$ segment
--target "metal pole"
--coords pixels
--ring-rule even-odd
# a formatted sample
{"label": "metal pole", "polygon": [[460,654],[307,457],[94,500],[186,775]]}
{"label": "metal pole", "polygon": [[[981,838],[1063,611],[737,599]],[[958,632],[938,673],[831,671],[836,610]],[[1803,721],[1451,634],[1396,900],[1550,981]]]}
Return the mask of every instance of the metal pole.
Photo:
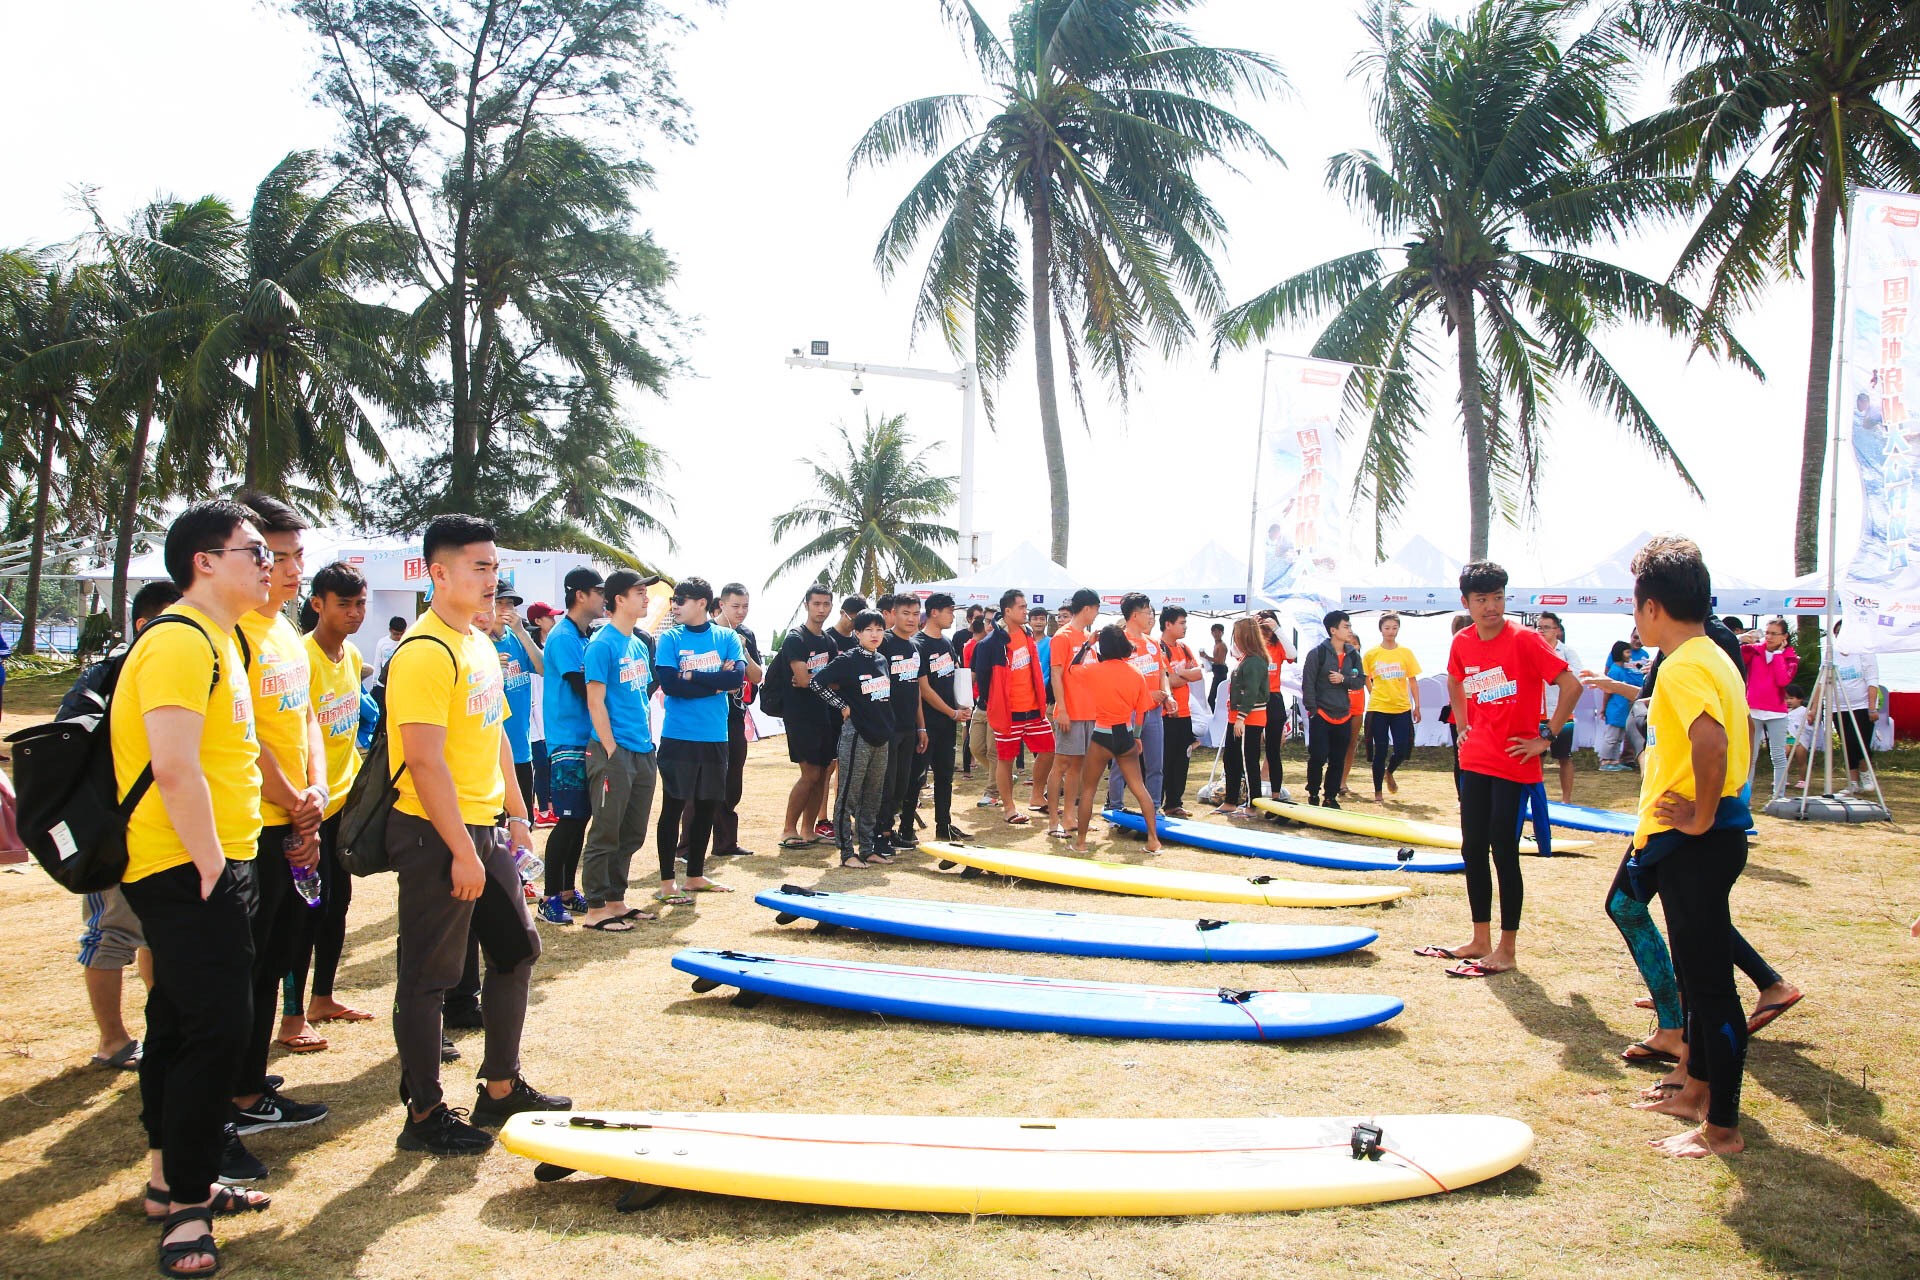
{"label": "metal pole", "polygon": [[1261,466],[1264,455],[1264,430],[1268,399],[1268,388],[1271,361],[1275,354],[1270,350],[1264,350],[1253,479],[1253,490],[1249,518],[1249,540],[1247,602],[1250,610],[1254,599],[1254,584],[1258,570],[1255,554],[1257,543],[1257,522],[1259,507],[1259,485]]}
{"label": "metal pole", "polygon": [[963,399],[961,424],[959,498],[957,525],[960,573],[964,575],[974,573],[979,567],[975,543],[974,522],[975,426],[978,373],[977,364],[969,362],[962,371],[966,379],[961,388]]}

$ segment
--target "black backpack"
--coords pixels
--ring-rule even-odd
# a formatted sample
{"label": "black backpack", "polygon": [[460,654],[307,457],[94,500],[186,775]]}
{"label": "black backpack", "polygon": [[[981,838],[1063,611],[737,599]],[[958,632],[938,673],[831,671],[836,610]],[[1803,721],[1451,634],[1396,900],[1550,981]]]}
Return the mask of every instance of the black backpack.
{"label": "black backpack", "polygon": [[148,633],[165,624],[187,624],[201,634],[214,654],[214,671],[208,697],[220,686],[220,654],[212,638],[192,619],[180,614],[163,614],[150,620],[126,650],[101,662],[102,671],[91,686],[98,700],[99,711],[20,730],[7,738],[12,747],[20,835],[35,858],[54,880],[74,893],[95,893],[121,883],[128,867],[127,824],[154,781],[151,763],[144,768],[123,799],[119,793],[111,746],[110,725],[117,682],[133,647]]}
{"label": "black backpack", "polygon": [[784,652],[784,647],[764,664],[763,682],[756,688],[758,705],[761,711],[772,717],[783,718],[787,712],[788,694],[793,691],[791,664],[780,660],[780,652]]}
{"label": "black backpack", "polygon": [[[354,876],[364,877],[393,869],[386,841],[387,823],[397,797],[397,784],[406,767],[404,762],[389,776],[386,771],[388,729],[384,703],[382,713],[364,763],[340,809],[336,855],[341,866]],[[411,636],[398,645],[380,674],[384,686],[393,660],[407,644],[424,639],[439,645],[458,669],[458,660],[445,643],[433,636]]]}

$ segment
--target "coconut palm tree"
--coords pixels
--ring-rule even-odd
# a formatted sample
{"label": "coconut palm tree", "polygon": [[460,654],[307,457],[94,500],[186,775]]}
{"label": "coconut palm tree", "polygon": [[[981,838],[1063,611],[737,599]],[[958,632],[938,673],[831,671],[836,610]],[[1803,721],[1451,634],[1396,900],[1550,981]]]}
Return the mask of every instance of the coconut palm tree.
{"label": "coconut palm tree", "polygon": [[222,412],[237,431],[228,459],[247,487],[285,496],[302,480],[313,486],[302,495],[320,507],[359,485],[353,450],[382,465],[387,452],[364,403],[403,413],[411,404],[398,340],[406,331],[405,313],[355,297],[355,291],[387,278],[404,264],[404,240],[383,222],[358,219],[352,191],[344,183],[323,187],[324,163],[316,152],[292,152],[256,188],[233,269],[211,278],[182,255],[154,259],[165,263],[162,286],[189,296],[211,295],[217,300],[189,364],[185,409],[192,413]]}
{"label": "coconut palm tree", "polygon": [[843,424],[837,428],[842,455],[836,468],[807,460],[818,496],[804,501],[770,522],[775,543],[796,532],[814,535],[771,573],[768,582],[793,569],[818,570],[812,580],[825,582],[837,592],[859,591],[872,598],[904,579],[937,579],[952,575],[952,569],[933,547],[958,539],[954,528],[934,522],[954,505],[955,479],[931,474],[928,460],[939,444],[915,451],[907,437],[904,413],[876,419],[870,411],[857,439]]}
{"label": "coconut palm tree", "polygon": [[1147,347],[1169,354],[1194,334],[1184,297],[1211,314],[1226,300],[1210,252],[1224,233],[1224,222],[1202,189],[1196,170],[1238,151],[1279,158],[1255,129],[1216,103],[1241,91],[1262,94],[1284,83],[1273,59],[1250,51],[1201,45],[1175,18],[1198,0],[1024,0],[1001,38],[970,0],[942,0],[942,8],[959,26],[991,90],[988,95],[944,94],[911,101],[882,114],[853,150],[850,172],[905,156],[935,157],[892,216],[874,255],[883,279],[895,275],[929,236],[933,247],[919,287],[914,331],[936,326],[952,351],[978,363],[988,408],[1030,326],[1051,505],[1051,557],[1068,562],[1069,505],[1052,329],[1058,323],[1069,385],[1085,419],[1083,366],[1090,363],[1124,401]]}
{"label": "coconut palm tree", "polygon": [[1671,92],[1671,106],[1623,130],[1613,144],[1630,170],[1686,173],[1700,218],[1673,271],[1674,280],[1707,279],[1706,310],[1716,322],[1756,304],[1773,282],[1805,273],[1810,277],[1812,312],[1794,548],[1794,573],[1812,573],[1818,566],[1820,496],[1826,460],[1835,305],[1835,234],[1850,185],[1920,191],[1920,144],[1907,91],[1920,75],[1915,5],[1887,0],[1642,0],[1630,29],[1648,50],[1686,64]]}
{"label": "coconut palm tree", "polygon": [[101,441],[82,439],[93,401],[83,350],[107,327],[106,287],[98,267],[72,263],[54,251],[0,254],[0,465],[28,472],[32,494],[31,544],[24,601],[21,607],[22,633],[17,653],[34,652],[50,512],[65,474],[55,463],[102,453]]}
{"label": "coconut palm tree", "polygon": [[1572,35],[1579,5],[1543,0],[1484,0],[1457,24],[1435,15],[1415,22],[1402,0],[1375,0],[1363,21],[1371,44],[1355,63],[1371,84],[1375,124],[1385,152],[1348,151],[1329,160],[1327,181],[1391,243],[1347,254],[1293,276],[1218,318],[1216,343],[1244,346],[1284,324],[1334,312],[1311,350],[1315,356],[1362,365],[1349,381],[1348,410],[1365,414],[1366,435],[1356,487],[1373,498],[1376,548],[1410,490],[1409,447],[1428,422],[1429,376],[1444,363],[1444,342],[1452,346],[1466,447],[1471,558],[1485,558],[1496,493],[1506,514],[1532,509],[1549,413],[1567,383],[1621,425],[1697,494],[1697,485],[1646,407],[1592,340],[1596,331],[1623,319],[1657,324],[1756,371],[1751,360],[1718,322],[1667,285],[1581,251],[1594,240],[1614,237],[1674,192],[1676,179],[1599,174],[1589,156],[1618,111],[1632,75],[1631,47],[1616,23],[1604,20]]}

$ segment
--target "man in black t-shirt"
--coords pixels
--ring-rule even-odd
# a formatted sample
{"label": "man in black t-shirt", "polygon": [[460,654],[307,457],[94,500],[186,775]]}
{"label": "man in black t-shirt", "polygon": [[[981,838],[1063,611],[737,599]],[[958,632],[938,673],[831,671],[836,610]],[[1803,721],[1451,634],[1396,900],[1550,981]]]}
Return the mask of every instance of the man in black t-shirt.
{"label": "man in black t-shirt", "polygon": [[800,775],[789,794],[780,842],[782,849],[798,849],[812,843],[828,794],[828,782],[837,754],[840,719],[810,688],[810,680],[837,654],[836,631],[824,626],[833,601],[828,587],[818,584],[809,588],[804,599],[805,622],[789,630],[769,668],[768,679],[786,679],[792,686],[785,691],[784,720],[789,758],[800,768]]}
{"label": "man in black t-shirt", "polygon": [[958,705],[955,676],[958,668],[950,642],[943,635],[954,619],[955,602],[949,594],[935,593],[925,600],[922,629],[913,641],[922,655],[922,711],[926,732],[927,751],[916,758],[908,796],[918,798],[929,769],[933,777],[936,840],[961,842],[970,836],[953,825],[951,814],[952,786],[960,726],[969,720],[972,712]]}
{"label": "man in black t-shirt", "polygon": [[879,609],[889,626],[878,651],[887,662],[890,684],[889,698],[894,724],[879,825],[879,839],[898,848],[914,848],[918,844],[913,834],[917,793],[910,789],[917,756],[926,749],[927,742],[920,688],[923,671],[921,653],[914,639],[919,627],[920,601],[910,593],[882,596]]}

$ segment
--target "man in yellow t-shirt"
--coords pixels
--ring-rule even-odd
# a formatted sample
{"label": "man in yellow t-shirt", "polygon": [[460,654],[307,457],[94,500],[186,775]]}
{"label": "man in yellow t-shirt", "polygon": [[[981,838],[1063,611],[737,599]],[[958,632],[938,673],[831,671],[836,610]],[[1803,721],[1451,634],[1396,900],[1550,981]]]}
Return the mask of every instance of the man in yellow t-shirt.
{"label": "man in yellow t-shirt", "polygon": [[318,895],[319,826],[329,798],[324,744],[309,694],[309,673],[304,642],[282,612],[299,594],[304,577],[304,520],[288,505],[264,494],[242,493],[236,500],[253,513],[252,521],[273,554],[268,600],[238,618],[236,634],[254,707],[260,754],[262,828],[255,865],[256,902],[252,923],[254,945],[252,1031],[235,1085],[236,1130],[240,1137],[270,1129],[305,1126],[326,1119],[328,1107],[285,1097],[267,1083],[266,1072],[280,984],[307,929],[308,898],[295,886],[298,876]]}
{"label": "man in yellow t-shirt", "polygon": [[[572,1101],[539,1093],[521,1077],[519,1052],[531,972],[541,947],[523,897],[514,848],[530,846],[531,830],[503,723],[507,714],[499,659],[491,640],[472,625],[476,614],[493,610],[499,560],[493,525],[469,515],[442,515],[426,527],[423,550],[433,590],[431,607],[412,625],[387,666],[388,759],[376,765],[398,775],[398,797],[387,827],[387,847],[399,885],[399,931],[394,1026],[407,1113],[398,1147],[438,1155],[481,1154],[493,1144],[482,1128],[525,1110],[569,1110]],[[440,1081],[443,998],[461,979],[470,927],[486,958],[481,1010],[487,1045],[470,1124],[446,1107]]]}
{"label": "man in yellow t-shirt", "polygon": [[1734,983],[1730,890],[1745,866],[1750,815],[1743,772],[1728,763],[1748,759],[1748,711],[1743,674],[1706,634],[1704,623],[1712,602],[1710,577],[1696,544],[1681,538],[1655,538],[1634,557],[1636,621],[1640,634],[1663,655],[1650,706],[1637,825],[1628,869],[1635,898],[1661,897],[1687,1021],[1687,1081],[1677,1094],[1639,1106],[1697,1122],[1696,1129],[1653,1143],[1662,1154],[1684,1158],[1734,1154],[1745,1147],[1737,1125],[1747,1038],[1746,1017]]}
{"label": "man in yellow t-shirt", "polygon": [[[166,536],[163,562],[184,598],[145,626],[124,663],[109,712],[116,781],[125,796],[150,765],[151,786],[130,817],[127,833],[129,861],[121,888],[152,954],[154,979],[147,1006],[147,1037],[141,1063],[142,1119],[152,1157],[147,1213],[166,1216],[161,1242],[176,1243],[209,1235],[210,1212],[265,1207],[259,1193],[214,1189],[222,1167],[231,1094],[251,1026],[254,864],[261,822],[253,701],[232,632],[239,616],[267,600],[271,554],[245,508],[223,501],[195,504],[175,519]],[[174,1260],[181,1267],[211,1268],[212,1255],[192,1252]]]}
{"label": "man in yellow t-shirt", "polygon": [[[360,570],[341,560],[322,567],[313,576],[309,598],[317,622],[303,640],[309,675],[309,699],[320,727],[330,794],[319,830],[321,902],[304,916],[307,927],[296,943],[285,982],[281,1024],[275,1039],[294,1053],[326,1049],[328,1041],[313,1028],[329,1021],[371,1021],[372,1015],[338,1002],[333,994],[354,880],[337,859],[339,815],[362,764],[358,741],[365,660],[349,638],[364,624],[368,585]],[[302,1004],[310,963],[313,979],[311,1001]]]}
{"label": "man in yellow t-shirt", "polygon": [[1364,729],[1369,748],[1376,804],[1384,801],[1383,789],[1397,795],[1396,769],[1410,757],[1420,716],[1418,678],[1423,672],[1416,655],[1397,643],[1402,621],[1398,613],[1386,612],[1378,620],[1382,643],[1364,654],[1362,664],[1366,679],[1368,701]]}

